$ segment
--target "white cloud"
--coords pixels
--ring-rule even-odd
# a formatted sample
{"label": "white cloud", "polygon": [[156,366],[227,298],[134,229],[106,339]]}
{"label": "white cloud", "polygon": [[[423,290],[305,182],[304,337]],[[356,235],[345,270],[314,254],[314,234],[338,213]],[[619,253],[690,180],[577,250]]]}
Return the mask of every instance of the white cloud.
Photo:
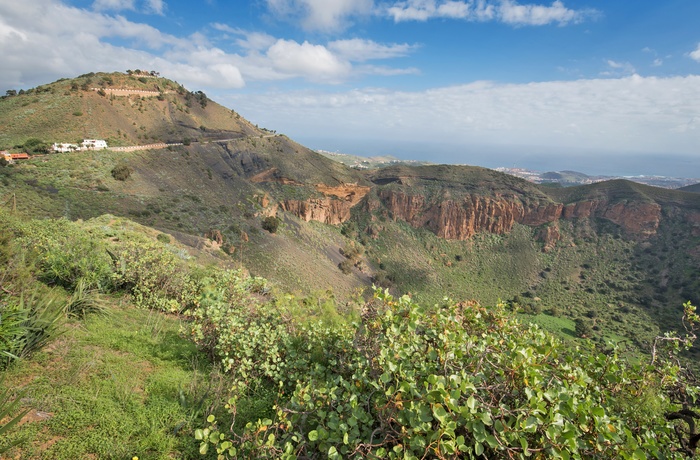
{"label": "white cloud", "polygon": [[337,32],[346,27],[350,18],[372,14],[374,0],[266,0],[269,10],[279,17],[293,21],[300,20],[303,27],[310,30],[318,30],[326,32]]}
{"label": "white cloud", "polygon": [[328,44],[328,48],[333,51],[339,56],[348,60],[358,62],[377,59],[385,59],[404,56],[408,55],[417,48],[415,45],[403,44],[396,44],[386,45],[380,44],[371,40],[361,39],[334,40]]}
{"label": "white cloud", "polygon": [[288,40],[279,40],[267,50],[267,56],[275,69],[292,76],[305,76],[314,81],[333,82],[345,79],[351,71],[351,64],[347,61],[342,60],[321,45],[315,45],[305,42],[301,44]]}
{"label": "white cloud", "polygon": [[631,63],[627,62],[620,62],[612,60],[606,60],[607,70],[601,72],[601,76],[612,77],[616,77],[628,75],[632,75],[636,73],[636,69]]}
{"label": "white cloud", "polygon": [[328,94],[308,91],[295,93],[276,93],[265,96],[238,96],[230,103],[246,117],[294,137],[324,137],[350,140],[360,132],[364,139],[373,140],[438,143],[447,139],[456,144],[485,145],[541,146],[564,149],[574,147],[600,151],[641,152],[695,154],[700,143],[700,76],[660,78],[634,76],[621,78],[547,82],[524,84],[499,84],[483,82],[413,92],[367,89]]}
{"label": "white cloud", "polygon": [[544,25],[553,23],[557,23],[562,25],[580,21],[581,17],[581,13],[572,10],[565,7],[561,1],[554,1],[551,6],[535,5],[520,5],[513,1],[507,0],[500,5],[500,11],[503,22],[518,25]]}
{"label": "white cloud", "polygon": [[[129,10],[133,11],[136,10],[135,0],[94,0],[92,7],[95,11],[120,11]],[[161,15],[163,14],[165,5],[163,0],[144,0],[144,4],[143,6],[144,12]]]}
{"label": "white cloud", "polygon": [[146,7],[148,12],[154,13],[159,15],[163,15],[164,13],[164,9],[165,5],[163,1],[164,0],[146,0]]}
{"label": "white cloud", "polygon": [[559,0],[553,2],[550,6],[534,4],[520,4],[514,0],[467,0],[463,1],[445,0],[404,0],[396,3],[386,9],[386,13],[396,22],[407,21],[424,21],[435,18],[461,19],[480,22],[496,20],[509,24],[519,26],[529,25],[536,26],[551,24],[555,23],[561,25],[580,22],[596,14],[592,9],[577,10],[569,9]]}
{"label": "white cloud", "polygon": [[93,9],[99,11],[110,10],[114,11],[131,10],[135,10],[134,0],[95,0],[92,5]]}
{"label": "white cloud", "polygon": [[697,49],[689,54],[690,57],[694,60],[698,62],[700,62],[700,45],[699,43]]}
{"label": "white cloud", "polygon": [[439,3],[435,0],[409,0],[396,3],[386,9],[387,14],[397,22],[414,20],[415,21],[425,21],[434,18],[466,19],[484,21],[493,19],[495,14],[495,7],[484,0],[471,1],[443,1]]}
{"label": "white cloud", "polygon": [[[202,37],[197,35],[181,38],[166,34],[148,25],[129,21],[121,16],[113,16],[68,6],[56,0],[39,0],[31,2],[0,2],[0,47],[4,60],[0,76],[0,86],[14,88],[31,86],[48,82],[52,79],[96,71],[111,71],[137,68],[158,70],[164,75],[188,84],[233,88],[241,87],[244,83],[240,73],[233,70],[232,57],[208,44]],[[208,61],[197,61],[197,47],[208,47],[214,57]],[[131,42],[129,47],[115,45],[110,42],[113,38]],[[174,59],[164,56],[179,57]]]}
{"label": "white cloud", "polygon": [[[249,81],[264,81],[303,78],[313,82],[337,83],[358,75],[392,75],[415,73],[416,69],[398,69],[381,66],[363,65],[367,61],[402,56],[411,52],[415,47],[407,44],[382,44],[367,40],[337,40],[325,45],[279,39],[264,33],[246,31],[223,24],[211,24],[212,29],[227,34],[223,39],[240,47],[240,53],[223,51],[201,33],[180,37],[164,33],[149,25],[131,21],[122,16],[67,6],[58,0],[37,0],[32,2],[0,2],[0,50],[4,62],[0,69],[0,88],[25,88],[60,78],[95,71],[111,71],[138,68],[155,70],[188,86],[216,88],[241,88]],[[165,6],[163,2],[149,1],[155,11]],[[111,4],[114,8],[129,6],[123,1]],[[115,40],[125,44],[115,45]]]}

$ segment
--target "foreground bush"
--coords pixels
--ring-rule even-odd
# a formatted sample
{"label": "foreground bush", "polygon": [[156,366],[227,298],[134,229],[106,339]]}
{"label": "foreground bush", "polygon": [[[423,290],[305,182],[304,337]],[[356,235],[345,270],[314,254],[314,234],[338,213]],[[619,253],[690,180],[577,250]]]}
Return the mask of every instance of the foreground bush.
{"label": "foreground bush", "polygon": [[[679,445],[681,430],[677,434],[665,415],[677,409],[667,394],[683,385],[679,366],[658,359],[653,366],[621,359],[615,349],[602,352],[586,342],[578,349],[568,350],[558,340],[534,326],[524,327],[499,308],[488,309],[466,304],[451,304],[427,313],[407,297],[397,299],[377,291],[374,301],[367,305],[361,322],[345,334],[342,326],[334,328],[336,333],[311,334],[303,330],[282,341],[273,333],[266,344],[280,360],[273,363],[288,372],[267,375],[279,379],[279,391],[273,415],[248,424],[244,430],[228,430],[211,414],[208,427],[196,431],[202,453],[214,447],[222,458],[614,458],[633,459],[682,457]],[[239,387],[235,386],[228,407],[232,417],[238,413]],[[298,353],[306,343],[315,343],[324,352],[317,355]],[[307,359],[306,374],[295,373],[294,360]],[[236,359],[230,365],[238,382],[245,377],[236,370]],[[253,320],[253,335],[266,332]],[[238,342],[249,340],[249,334],[238,334]],[[686,344],[682,338],[667,344]],[[682,388],[686,395],[697,389]],[[693,316],[692,306],[685,309]]]}

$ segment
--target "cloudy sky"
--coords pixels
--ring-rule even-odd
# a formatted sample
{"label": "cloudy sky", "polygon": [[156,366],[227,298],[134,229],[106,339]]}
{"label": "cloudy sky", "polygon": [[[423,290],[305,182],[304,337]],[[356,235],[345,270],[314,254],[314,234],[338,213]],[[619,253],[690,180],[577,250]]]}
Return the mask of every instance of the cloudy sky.
{"label": "cloudy sky", "polygon": [[261,126],[279,131],[313,148],[371,155],[386,153],[400,157],[489,166],[516,166],[543,169],[576,169],[589,173],[673,174],[700,178],[700,0],[253,0],[248,2],[216,0],[0,0],[0,90],[27,88],[92,71],[156,70],[192,90],[200,90]]}

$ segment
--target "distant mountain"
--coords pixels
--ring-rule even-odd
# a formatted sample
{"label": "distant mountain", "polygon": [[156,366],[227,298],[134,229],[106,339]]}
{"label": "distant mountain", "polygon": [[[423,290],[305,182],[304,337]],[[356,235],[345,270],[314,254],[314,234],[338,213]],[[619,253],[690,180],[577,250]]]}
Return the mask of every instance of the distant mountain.
{"label": "distant mountain", "polygon": [[687,192],[698,193],[700,193],[700,183],[696,184],[695,184],[679,188],[679,190]]}
{"label": "distant mountain", "polygon": [[584,182],[590,179],[590,176],[586,175],[586,174],[574,171],[561,171],[559,172],[546,172],[541,174],[540,176],[543,180],[548,181],[563,183],[572,183],[579,184]]}
{"label": "distant mountain", "polygon": [[[567,336],[563,322],[551,321],[551,317],[590,319],[600,340],[627,337],[642,347],[657,333],[677,327],[681,302],[698,299],[700,288],[700,195],[617,180],[563,188],[547,187],[492,170],[469,166],[390,164],[378,169],[359,170],[315,152],[282,135],[257,128],[236,113],[165,78],[150,75],[113,73],[85,75],[52,83],[0,100],[0,148],[38,151],[54,142],[75,142],[84,138],[106,139],[110,149],[38,156],[0,169],[0,197],[14,196],[18,210],[33,216],[84,219],[111,212],[176,236],[181,242],[198,246],[203,235],[220,247],[220,264],[242,265],[292,291],[306,292],[331,289],[339,299],[346,300],[374,283],[437,305],[445,297],[494,303],[501,299],[531,314],[531,318]],[[559,180],[584,179],[589,176],[571,171],[546,174]],[[111,148],[157,144],[164,144],[139,150]]]}

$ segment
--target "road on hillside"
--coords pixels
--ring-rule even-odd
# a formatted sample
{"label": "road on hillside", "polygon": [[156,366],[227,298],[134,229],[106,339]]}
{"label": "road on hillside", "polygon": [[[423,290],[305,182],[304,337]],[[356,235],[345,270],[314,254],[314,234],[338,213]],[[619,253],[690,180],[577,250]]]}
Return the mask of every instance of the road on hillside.
{"label": "road on hillside", "polygon": [[[185,145],[182,143],[153,143],[155,144],[112,147],[108,147],[107,150],[116,151],[135,151],[146,150],[161,149],[173,146],[178,146]],[[248,136],[236,138],[208,140],[204,141],[191,141],[191,143],[223,143],[246,139],[273,138],[271,137],[283,136],[280,134],[269,134],[271,135],[253,136]]]}

